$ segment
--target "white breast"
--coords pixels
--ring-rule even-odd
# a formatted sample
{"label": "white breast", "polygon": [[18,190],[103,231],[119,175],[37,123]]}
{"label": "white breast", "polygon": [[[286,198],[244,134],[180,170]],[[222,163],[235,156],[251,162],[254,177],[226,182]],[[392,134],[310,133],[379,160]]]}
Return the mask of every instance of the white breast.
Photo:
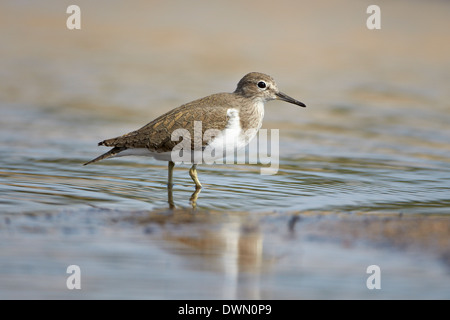
{"label": "white breast", "polygon": [[[227,110],[227,115],[228,121],[226,126],[224,130],[220,132],[215,132],[215,136],[205,149],[203,153],[203,158],[205,163],[209,163],[216,159],[227,157],[234,157],[234,151],[241,148],[245,146],[245,141],[242,137],[242,128],[241,128],[239,112],[237,109],[231,108]],[[205,132],[205,136],[210,133]]]}
{"label": "white breast", "polygon": [[241,131],[239,112],[237,109],[227,109],[227,115],[228,121],[225,129],[221,132],[213,139],[209,145],[214,148],[219,148],[234,147],[232,148],[238,147]]}

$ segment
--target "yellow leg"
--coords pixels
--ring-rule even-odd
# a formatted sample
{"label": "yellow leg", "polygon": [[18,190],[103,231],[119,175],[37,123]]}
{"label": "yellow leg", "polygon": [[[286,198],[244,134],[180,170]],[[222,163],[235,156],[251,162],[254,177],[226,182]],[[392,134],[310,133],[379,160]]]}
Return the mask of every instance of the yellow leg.
{"label": "yellow leg", "polygon": [[201,192],[201,188],[196,188],[196,189],[192,195],[191,194],[190,202],[192,206],[193,209],[196,209],[197,205],[197,201],[199,193]]}
{"label": "yellow leg", "polygon": [[168,168],[168,187],[170,190],[173,186],[173,169],[175,165],[175,163],[171,161],[169,161]]}
{"label": "yellow leg", "polygon": [[202,188],[202,186],[199,180],[197,175],[196,164],[193,164],[193,165],[189,171],[189,173],[196,186],[196,189],[198,189]]}

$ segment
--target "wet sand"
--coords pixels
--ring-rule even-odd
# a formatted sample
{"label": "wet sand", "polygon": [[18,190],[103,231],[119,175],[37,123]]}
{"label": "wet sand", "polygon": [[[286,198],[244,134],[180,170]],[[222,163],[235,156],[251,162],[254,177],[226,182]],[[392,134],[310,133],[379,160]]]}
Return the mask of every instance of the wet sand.
{"label": "wet sand", "polygon": [[[214,212],[182,208],[147,211],[127,211],[93,208],[85,211],[67,211],[56,214],[44,213],[20,217],[14,216],[3,217],[0,227],[2,266],[0,277],[3,289],[0,295],[2,299],[56,299],[302,299],[445,299],[449,297],[449,247],[450,218],[441,216],[330,212],[259,213],[255,214]],[[66,285],[66,267],[73,264],[79,265],[82,271],[81,290],[67,290]],[[372,265],[379,266],[381,273],[381,289],[368,289],[366,283],[369,276],[366,269]]]}

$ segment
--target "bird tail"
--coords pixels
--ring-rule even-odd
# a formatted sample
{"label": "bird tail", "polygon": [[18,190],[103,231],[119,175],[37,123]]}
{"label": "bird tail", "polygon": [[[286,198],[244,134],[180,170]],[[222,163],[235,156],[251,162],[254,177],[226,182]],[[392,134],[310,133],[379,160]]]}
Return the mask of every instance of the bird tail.
{"label": "bird tail", "polygon": [[127,149],[126,147],[114,147],[114,148],[96,158],[83,164],[83,165],[87,165],[93,163],[109,158]]}

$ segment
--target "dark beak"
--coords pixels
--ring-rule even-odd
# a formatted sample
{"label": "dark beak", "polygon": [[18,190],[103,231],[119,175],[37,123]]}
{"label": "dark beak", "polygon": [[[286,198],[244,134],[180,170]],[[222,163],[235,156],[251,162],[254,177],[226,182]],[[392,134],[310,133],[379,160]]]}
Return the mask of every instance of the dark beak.
{"label": "dark beak", "polygon": [[278,99],[289,103],[295,104],[302,107],[306,107],[307,106],[303,103],[290,97],[287,95],[281,92],[277,92],[276,95]]}

